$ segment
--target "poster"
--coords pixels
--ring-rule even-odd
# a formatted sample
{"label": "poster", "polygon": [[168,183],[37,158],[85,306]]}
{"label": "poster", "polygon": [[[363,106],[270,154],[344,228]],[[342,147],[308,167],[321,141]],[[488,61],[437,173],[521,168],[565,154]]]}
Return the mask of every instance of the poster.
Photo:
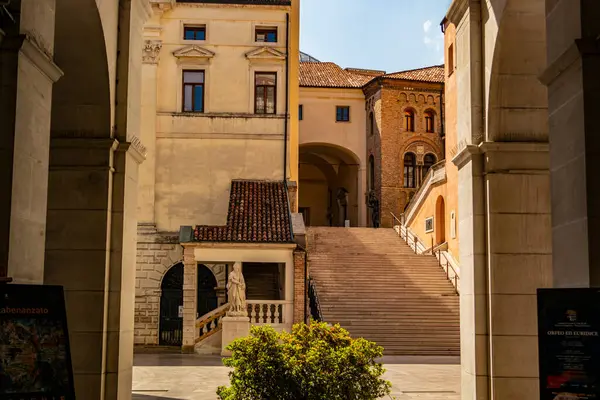
{"label": "poster", "polygon": [[540,400],[575,400],[600,399],[600,289],[538,289],[538,329],[539,351],[540,392]]}
{"label": "poster", "polygon": [[50,286],[0,284],[0,400],[75,400],[73,378],[67,329],[63,287]]}

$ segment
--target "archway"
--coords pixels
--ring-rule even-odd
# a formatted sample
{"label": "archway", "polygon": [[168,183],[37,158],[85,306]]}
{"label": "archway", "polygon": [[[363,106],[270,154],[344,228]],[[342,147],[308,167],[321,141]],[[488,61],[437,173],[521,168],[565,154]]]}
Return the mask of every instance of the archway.
{"label": "archway", "polygon": [[441,244],[446,241],[445,234],[445,202],[442,196],[439,196],[436,203],[436,218],[435,216],[436,223],[435,230],[436,244]]}
{"label": "archway", "polygon": [[170,346],[181,346],[183,335],[183,316],[180,312],[180,309],[183,305],[183,285],[184,267],[181,262],[168,270],[163,279],[161,286],[160,311],[159,334],[159,345]]}
{"label": "archway", "polygon": [[197,276],[197,317],[200,317],[217,308],[218,304],[218,300],[216,291],[217,281],[212,271],[204,265],[198,265]]}
{"label": "archway", "polygon": [[365,206],[360,200],[360,192],[365,190],[359,174],[360,164],[358,157],[349,150],[324,144],[306,144],[300,146],[299,181],[300,179],[299,204],[300,211],[304,216],[306,226],[331,226],[344,227],[348,222],[350,226],[360,226],[361,207]]}

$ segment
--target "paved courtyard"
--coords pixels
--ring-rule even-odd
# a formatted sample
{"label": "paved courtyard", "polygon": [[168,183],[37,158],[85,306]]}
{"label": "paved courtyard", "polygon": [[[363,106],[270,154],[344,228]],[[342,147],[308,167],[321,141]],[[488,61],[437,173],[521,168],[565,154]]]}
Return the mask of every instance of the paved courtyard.
{"label": "paved courtyard", "polygon": [[[220,357],[211,356],[152,354],[140,354],[135,356],[133,376],[133,400],[163,400],[167,399],[196,400],[213,400],[217,398],[215,392],[218,386],[228,384],[228,369],[222,365]],[[385,377],[393,383],[392,395],[399,400],[421,399],[434,400],[460,400],[460,365],[457,358],[409,357],[388,357],[383,360],[387,370]]]}

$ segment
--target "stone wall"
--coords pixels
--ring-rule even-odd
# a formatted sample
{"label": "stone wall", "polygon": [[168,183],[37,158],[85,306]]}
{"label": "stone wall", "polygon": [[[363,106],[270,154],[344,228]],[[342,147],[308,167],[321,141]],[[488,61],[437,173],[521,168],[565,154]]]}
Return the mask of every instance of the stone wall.
{"label": "stone wall", "polygon": [[134,345],[158,345],[158,334],[160,311],[160,305],[161,283],[164,275],[171,267],[183,261],[183,248],[179,245],[177,236],[160,234],[151,226],[139,226],[138,231],[137,256],[136,261],[136,289],[134,323]]}

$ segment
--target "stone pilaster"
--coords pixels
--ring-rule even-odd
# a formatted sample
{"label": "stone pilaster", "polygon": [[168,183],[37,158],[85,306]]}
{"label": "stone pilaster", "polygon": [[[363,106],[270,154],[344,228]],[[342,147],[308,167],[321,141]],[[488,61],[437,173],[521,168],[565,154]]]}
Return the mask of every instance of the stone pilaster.
{"label": "stone pilaster", "polygon": [[194,351],[195,341],[197,335],[195,325],[197,318],[197,262],[195,258],[193,247],[185,246],[183,258],[184,264],[183,301],[183,337],[182,352],[190,353]]}
{"label": "stone pilaster", "polygon": [[300,249],[294,251],[294,305],[293,323],[301,323],[305,322],[305,306],[308,302],[305,278],[305,270],[306,252]]}

